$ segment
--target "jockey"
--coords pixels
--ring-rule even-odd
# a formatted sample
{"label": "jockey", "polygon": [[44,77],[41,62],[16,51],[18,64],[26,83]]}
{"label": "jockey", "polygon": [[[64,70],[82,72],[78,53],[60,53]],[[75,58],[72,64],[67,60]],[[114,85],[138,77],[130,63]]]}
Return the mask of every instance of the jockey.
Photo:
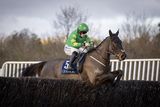
{"label": "jockey", "polygon": [[70,59],[69,65],[68,69],[72,69],[73,68],[72,65],[78,54],[83,52],[84,53],[88,52],[87,51],[85,48],[89,47],[93,47],[93,43],[89,37],[88,37],[87,33],[89,30],[88,26],[86,25],[88,24],[82,23],[81,23],[76,30],[71,33],[66,41],[64,49],[64,51],[67,55],[71,56]]}

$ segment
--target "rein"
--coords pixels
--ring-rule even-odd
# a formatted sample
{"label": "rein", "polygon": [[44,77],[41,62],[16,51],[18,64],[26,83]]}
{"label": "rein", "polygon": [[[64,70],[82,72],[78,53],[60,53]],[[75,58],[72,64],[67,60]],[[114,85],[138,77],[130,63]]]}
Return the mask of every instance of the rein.
{"label": "rein", "polygon": [[105,67],[107,66],[104,64],[103,63],[92,56],[89,57],[93,59],[96,61],[100,64],[104,66]]}
{"label": "rein", "polygon": [[[91,58],[100,64],[104,67],[105,67],[107,66],[96,58],[92,56],[89,57]],[[104,61],[108,62],[110,61],[106,61],[108,60],[103,56],[102,56],[100,52],[96,50],[96,52],[99,56],[100,54],[100,56]],[[107,51],[106,54],[110,54],[112,53]]]}

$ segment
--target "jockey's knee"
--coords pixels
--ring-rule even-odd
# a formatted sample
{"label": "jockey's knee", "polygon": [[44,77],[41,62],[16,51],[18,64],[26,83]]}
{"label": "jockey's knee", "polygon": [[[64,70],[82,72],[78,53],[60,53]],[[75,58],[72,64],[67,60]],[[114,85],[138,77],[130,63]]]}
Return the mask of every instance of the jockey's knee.
{"label": "jockey's knee", "polygon": [[73,54],[75,54],[77,57],[78,53],[79,52],[74,51]]}

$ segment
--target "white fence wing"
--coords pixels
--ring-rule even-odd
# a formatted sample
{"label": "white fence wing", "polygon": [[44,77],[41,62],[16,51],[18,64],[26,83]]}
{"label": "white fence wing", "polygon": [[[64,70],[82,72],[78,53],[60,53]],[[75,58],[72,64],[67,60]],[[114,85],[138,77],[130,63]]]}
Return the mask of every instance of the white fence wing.
{"label": "white fence wing", "polygon": [[121,61],[115,60],[111,60],[111,70],[114,71],[112,70],[122,69],[124,71],[124,75],[122,79],[125,80],[138,80],[155,81],[160,81],[160,59],[126,59],[126,60],[119,62]]}

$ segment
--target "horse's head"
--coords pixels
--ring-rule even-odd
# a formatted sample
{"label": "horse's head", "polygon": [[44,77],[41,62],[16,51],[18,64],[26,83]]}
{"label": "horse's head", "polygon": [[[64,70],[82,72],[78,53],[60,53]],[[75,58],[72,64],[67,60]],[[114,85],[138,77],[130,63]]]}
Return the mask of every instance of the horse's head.
{"label": "horse's head", "polygon": [[120,61],[125,59],[126,58],[126,54],[122,46],[122,42],[118,36],[119,32],[119,29],[116,33],[112,33],[112,32],[113,31],[109,30],[110,39],[110,43],[109,52],[116,56]]}

